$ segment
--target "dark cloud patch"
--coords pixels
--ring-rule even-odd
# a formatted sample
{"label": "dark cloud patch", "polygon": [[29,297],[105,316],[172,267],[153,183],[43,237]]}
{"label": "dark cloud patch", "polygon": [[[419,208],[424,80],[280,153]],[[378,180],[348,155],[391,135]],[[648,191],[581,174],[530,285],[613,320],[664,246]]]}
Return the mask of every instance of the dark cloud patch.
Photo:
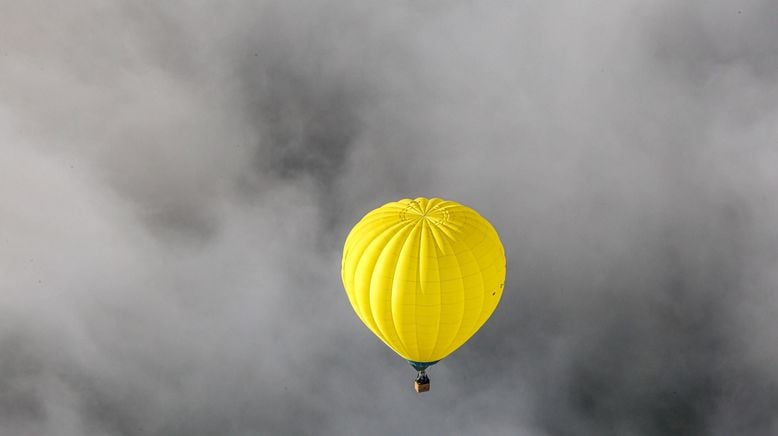
{"label": "dark cloud patch", "polygon": [[[253,145],[253,173],[241,174],[239,186],[249,196],[262,192],[269,179],[305,184],[318,191],[326,227],[335,226],[344,201],[338,185],[355,164],[352,154],[360,148],[368,148],[367,142],[374,140],[376,125],[383,127],[391,124],[392,112],[386,113],[386,101],[392,97],[390,89],[407,76],[415,74],[415,63],[402,33],[408,29],[408,23],[391,21],[405,12],[350,3],[351,7],[284,7],[270,4],[257,19],[257,31],[241,35],[241,46],[246,49],[232,53],[239,80],[235,98],[244,104],[245,113],[241,116],[256,130],[257,143]],[[393,166],[394,162],[381,162],[374,156],[374,166]],[[398,183],[386,180],[383,184],[391,186]],[[376,116],[388,119],[376,123]],[[398,143],[392,148],[403,148]]]}
{"label": "dark cloud patch", "polygon": [[294,77],[297,72],[269,69],[262,84],[267,94],[261,96],[257,104],[261,130],[267,135],[262,138],[262,151],[258,157],[258,165],[262,171],[282,178],[308,176],[327,187],[342,169],[345,159],[359,127],[358,113],[359,109],[358,100],[349,94],[355,92],[345,83],[315,83],[322,78],[308,78]]}
{"label": "dark cloud patch", "polygon": [[41,362],[35,357],[35,351],[30,349],[29,339],[24,337],[24,333],[14,332],[6,332],[0,339],[0,347],[3,351],[0,361],[0,372],[3,376],[0,380],[0,416],[4,422],[28,422],[44,420],[45,414],[39,394],[35,389],[35,382],[42,374]]}

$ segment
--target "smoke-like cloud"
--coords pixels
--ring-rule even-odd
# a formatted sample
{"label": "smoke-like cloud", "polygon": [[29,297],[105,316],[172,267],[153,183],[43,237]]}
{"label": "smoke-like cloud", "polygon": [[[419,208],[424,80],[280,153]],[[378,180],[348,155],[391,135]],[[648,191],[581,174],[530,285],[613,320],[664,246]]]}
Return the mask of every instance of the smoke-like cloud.
{"label": "smoke-like cloud", "polygon": [[[539,2],[260,2],[110,3],[85,0],[64,6],[35,1],[4,4],[0,22],[0,386],[0,435],[475,434],[545,436],[568,435],[772,435],[778,431],[777,299],[778,223],[778,5],[771,1]],[[409,386],[413,371],[359,324],[340,286],[340,248],[348,230],[365,212],[395,198],[436,195],[471,205],[494,223],[507,249],[508,273],[505,298],[477,337],[433,370],[433,391],[418,397]]]}

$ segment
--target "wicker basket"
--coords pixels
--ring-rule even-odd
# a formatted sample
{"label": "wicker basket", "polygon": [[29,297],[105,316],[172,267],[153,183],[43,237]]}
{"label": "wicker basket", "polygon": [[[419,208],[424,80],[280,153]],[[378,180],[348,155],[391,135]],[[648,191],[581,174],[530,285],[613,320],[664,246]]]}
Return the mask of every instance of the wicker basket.
{"label": "wicker basket", "polygon": [[415,391],[418,393],[427,392],[430,390],[430,384],[429,382],[421,384],[418,382],[414,382]]}

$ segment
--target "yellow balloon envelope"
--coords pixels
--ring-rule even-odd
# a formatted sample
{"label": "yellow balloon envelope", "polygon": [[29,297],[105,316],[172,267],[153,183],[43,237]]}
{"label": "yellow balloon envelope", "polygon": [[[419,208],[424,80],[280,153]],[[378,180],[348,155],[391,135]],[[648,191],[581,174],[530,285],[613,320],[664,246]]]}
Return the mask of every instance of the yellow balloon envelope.
{"label": "yellow balloon envelope", "polygon": [[342,280],[351,305],[362,322],[389,347],[420,371],[449,355],[467,341],[486,321],[494,311],[502,295],[506,270],[504,249],[492,225],[472,209],[452,201],[435,198],[417,198],[388,203],[368,213],[352,229],[345,242],[342,263]]}

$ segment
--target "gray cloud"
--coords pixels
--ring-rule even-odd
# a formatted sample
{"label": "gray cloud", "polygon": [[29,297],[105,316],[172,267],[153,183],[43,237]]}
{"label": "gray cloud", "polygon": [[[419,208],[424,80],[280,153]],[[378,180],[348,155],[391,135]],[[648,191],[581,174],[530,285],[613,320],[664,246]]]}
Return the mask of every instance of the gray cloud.
{"label": "gray cloud", "polygon": [[[83,2],[65,8],[31,2],[6,5],[0,27],[0,253],[0,433],[18,435],[361,434],[686,435],[775,434],[778,400],[776,286],[778,195],[776,36],[774,2],[753,0],[744,2],[507,3],[501,2],[332,2],[236,2],[169,4]],[[339,277],[340,247],[350,227],[367,211],[389,200],[419,195],[447,197],[473,206],[496,225],[508,253],[507,291],[497,312],[473,340],[433,370],[433,391],[418,397],[408,386],[413,371],[358,323],[343,294]]]}

